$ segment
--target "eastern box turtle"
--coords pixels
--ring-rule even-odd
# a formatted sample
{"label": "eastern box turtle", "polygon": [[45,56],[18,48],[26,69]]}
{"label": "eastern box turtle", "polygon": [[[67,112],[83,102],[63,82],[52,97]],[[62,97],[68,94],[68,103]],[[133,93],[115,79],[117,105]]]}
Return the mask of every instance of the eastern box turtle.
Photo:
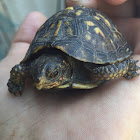
{"label": "eastern box turtle", "polygon": [[118,77],[123,77],[127,79],[131,79],[139,75],[136,71],[140,68],[135,64],[138,62],[129,57],[132,55],[133,51],[131,47],[123,36],[117,28],[110,19],[100,12],[94,9],[86,8],[82,6],[75,6],[73,7],[69,7],[64,10],[60,11],[47,20],[40,28],[37,32],[35,37],[32,42],[23,60],[17,65],[12,68],[10,78],[8,82],[8,87],[10,92],[14,94],[18,92],[21,94],[24,88],[25,80],[27,77],[31,77],[33,80],[35,85],[38,90],[44,89],[57,88],[66,88],[85,89],[89,89],[97,87],[105,81],[108,80],[114,79]]}

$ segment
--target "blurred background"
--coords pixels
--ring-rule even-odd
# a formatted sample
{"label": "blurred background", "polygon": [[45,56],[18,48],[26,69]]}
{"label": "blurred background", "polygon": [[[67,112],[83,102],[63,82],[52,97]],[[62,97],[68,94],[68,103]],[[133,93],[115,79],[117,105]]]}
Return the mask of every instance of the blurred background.
{"label": "blurred background", "polygon": [[65,0],[0,0],[0,60],[3,59],[6,55],[8,51],[12,40],[16,31],[23,20],[27,14],[33,11],[39,11],[44,14],[48,18],[54,14],[58,11],[64,9],[65,5]]}
{"label": "blurred background", "polygon": [[[56,12],[65,8],[65,0],[0,0],[0,60],[2,60],[6,55],[8,51],[12,40],[16,31],[26,15],[32,11],[39,11],[49,18],[51,16],[56,13]],[[140,0],[136,0],[137,4],[136,10],[137,8],[137,14],[139,14],[140,16]]]}

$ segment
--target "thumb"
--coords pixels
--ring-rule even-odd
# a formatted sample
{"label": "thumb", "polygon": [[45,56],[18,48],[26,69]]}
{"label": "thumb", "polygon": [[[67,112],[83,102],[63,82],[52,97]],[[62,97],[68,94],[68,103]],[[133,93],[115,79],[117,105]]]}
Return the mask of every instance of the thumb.
{"label": "thumb", "polygon": [[95,8],[96,9],[101,7],[99,6],[103,4],[100,3],[105,3],[105,2],[112,5],[119,5],[125,2],[126,1],[128,0],[66,0],[66,4],[67,8],[69,6],[79,5],[80,4],[85,6],[86,7]]}
{"label": "thumb", "polygon": [[14,55],[16,57],[18,55],[22,57],[24,57],[25,54],[36,33],[40,26],[45,22],[46,18],[45,16],[38,12],[30,12],[32,13],[28,14],[22,23],[17,32],[14,38],[12,43],[11,48],[8,55]]}
{"label": "thumb", "polygon": [[77,5],[82,5],[86,7],[95,8],[97,9],[99,4],[101,0],[66,0],[66,5],[67,7]]}
{"label": "thumb", "polygon": [[122,4],[128,0],[103,0],[109,4],[114,5],[118,5]]}

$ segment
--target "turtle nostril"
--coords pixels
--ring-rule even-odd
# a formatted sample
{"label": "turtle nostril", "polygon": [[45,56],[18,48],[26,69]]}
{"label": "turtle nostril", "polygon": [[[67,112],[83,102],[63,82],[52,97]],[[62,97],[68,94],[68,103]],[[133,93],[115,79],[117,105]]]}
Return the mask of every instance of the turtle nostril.
{"label": "turtle nostril", "polygon": [[35,84],[36,83],[39,83],[41,81],[38,79],[34,79]]}

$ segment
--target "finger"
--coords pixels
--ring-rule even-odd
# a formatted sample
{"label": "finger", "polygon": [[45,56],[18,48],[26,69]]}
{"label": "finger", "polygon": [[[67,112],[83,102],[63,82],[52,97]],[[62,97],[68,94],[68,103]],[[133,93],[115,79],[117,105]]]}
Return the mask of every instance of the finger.
{"label": "finger", "polygon": [[12,44],[11,47],[11,48],[8,55],[12,56],[16,56],[16,57],[18,56],[22,58],[25,54],[29,46],[29,45],[32,41],[37,31],[40,27],[46,20],[46,17],[40,13],[38,12],[31,12],[24,20],[20,27],[19,28],[16,34]]}
{"label": "finger", "polygon": [[99,10],[110,17],[117,17],[115,16],[124,17],[131,17],[135,15],[135,4],[134,0],[127,0],[127,3],[126,0],[66,0],[66,6],[71,6],[78,5],[80,4],[86,6],[84,7],[94,8]]}
{"label": "finger", "polygon": [[130,44],[135,48],[134,51],[135,54],[140,54],[140,39],[139,41],[140,35],[140,19],[136,18],[127,18],[125,19],[115,19],[114,21],[117,25],[120,30],[124,35],[127,39]]}
{"label": "finger", "polygon": [[[104,1],[102,0],[66,0],[66,5],[69,6],[78,5],[76,4],[81,4],[87,7],[97,8],[97,5],[98,7],[100,3]],[[119,5],[127,1],[128,0],[103,0],[109,4],[114,5]]]}
{"label": "finger", "polygon": [[66,5],[67,7],[77,5],[82,5],[86,7],[92,8],[96,8],[97,9],[101,0],[66,0]]}
{"label": "finger", "polygon": [[128,0],[103,0],[110,4],[115,5],[119,5],[127,1]]}
{"label": "finger", "polygon": [[28,15],[27,16],[24,20],[16,34],[15,39],[14,37],[13,43],[18,42],[22,42],[29,43],[29,45],[32,41],[35,35],[35,34],[41,25],[45,22],[46,18],[45,16],[38,12],[33,12]]}
{"label": "finger", "polygon": [[[105,14],[110,17],[134,17],[135,13],[135,1],[133,0],[126,0],[128,1],[123,0],[119,0],[120,3],[117,3],[120,5],[115,5],[115,2],[119,2],[116,0],[115,1],[113,0],[102,0],[102,2],[100,4],[98,9]],[[108,3],[107,1],[114,1],[114,3]]]}

